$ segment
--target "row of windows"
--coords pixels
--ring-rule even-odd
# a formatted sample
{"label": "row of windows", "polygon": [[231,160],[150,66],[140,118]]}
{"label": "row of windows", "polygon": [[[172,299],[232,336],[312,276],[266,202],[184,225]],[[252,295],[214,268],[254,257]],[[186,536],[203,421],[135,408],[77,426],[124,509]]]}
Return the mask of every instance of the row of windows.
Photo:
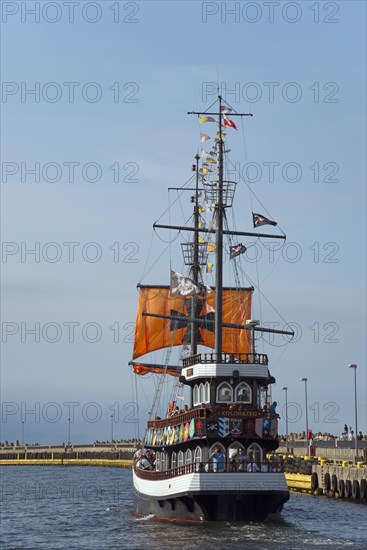
{"label": "row of windows", "polygon": [[[164,452],[157,452],[156,461],[156,469],[159,471],[170,469],[193,463],[198,464],[202,461],[202,448],[198,445],[194,451],[188,449],[185,453],[182,451],[172,453],[171,458],[171,464],[169,464],[169,454]],[[241,443],[235,442],[229,447],[227,453],[225,448],[222,444],[217,442],[218,443],[213,444],[209,450],[209,457],[217,446],[226,454],[228,460],[230,460],[235,453],[241,448],[245,455],[245,448]],[[257,443],[252,443],[247,449],[247,453],[252,450],[255,462],[261,462],[263,458],[263,450]]]}
{"label": "row of windows", "polygon": [[193,391],[193,403],[194,405],[198,405],[204,403],[209,403],[210,401],[210,383],[206,381],[205,386],[202,382],[200,385],[195,385]]}
{"label": "row of windows", "polygon": [[[245,382],[241,382],[234,388],[227,382],[223,382],[217,387],[216,398],[216,403],[223,403],[234,402],[251,403],[252,401],[252,391],[250,386]],[[210,402],[210,383],[206,382],[205,384],[195,385],[193,389],[193,402],[194,406],[197,405]]]}

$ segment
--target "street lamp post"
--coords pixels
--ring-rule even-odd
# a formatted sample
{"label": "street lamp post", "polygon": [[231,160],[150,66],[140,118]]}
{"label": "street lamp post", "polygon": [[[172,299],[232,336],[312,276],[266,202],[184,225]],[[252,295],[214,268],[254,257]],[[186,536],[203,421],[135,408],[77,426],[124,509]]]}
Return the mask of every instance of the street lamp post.
{"label": "street lamp post", "polygon": [[306,442],[307,456],[309,453],[309,447],[308,428],[308,412],[307,393],[307,378],[303,377],[304,378],[300,378],[300,382],[301,381],[305,383],[305,406],[306,426]]}
{"label": "street lamp post", "polygon": [[22,424],[22,433],[21,444],[23,448],[24,446],[24,434],[25,426],[25,422],[23,419]]}
{"label": "street lamp post", "polygon": [[110,415],[111,421],[111,447],[113,447],[113,414]]}
{"label": "street lamp post", "polygon": [[358,438],[357,440],[358,433],[357,428],[358,430],[357,421],[357,387],[356,376],[357,364],[349,364],[348,367],[354,369],[354,387],[355,415],[355,464],[357,464],[358,458]]}
{"label": "street lamp post", "polygon": [[286,387],[282,387],[282,391],[283,389],[285,392],[285,400],[286,410],[285,414],[286,428],[286,455],[290,454],[289,453],[289,449],[288,432],[288,411],[287,392],[288,388]]}
{"label": "street lamp post", "polygon": [[69,416],[68,421],[68,444],[70,447],[71,443],[71,434],[70,436],[71,428],[71,420]]}

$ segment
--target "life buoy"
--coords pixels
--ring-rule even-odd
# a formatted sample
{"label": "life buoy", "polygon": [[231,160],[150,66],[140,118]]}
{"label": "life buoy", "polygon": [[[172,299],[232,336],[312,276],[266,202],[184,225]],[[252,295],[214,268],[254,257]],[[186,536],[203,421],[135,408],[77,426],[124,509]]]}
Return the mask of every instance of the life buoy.
{"label": "life buoy", "polygon": [[360,495],[361,499],[367,499],[367,483],[366,479],[362,479],[360,483]]}
{"label": "life buoy", "polygon": [[316,472],[313,472],[311,478],[311,489],[314,491],[318,489],[318,476]]}
{"label": "life buoy", "polygon": [[355,479],[353,480],[352,489],[352,497],[354,500],[358,500],[360,497],[360,487],[359,483],[357,479]]}
{"label": "life buoy", "polygon": [[338,490],[338,480],[336,474],[332,474],[331,479],[331,489],[333,492],[337,492]]}
{"label": "life buoy", "polygon": [[352,494],[352,484],[350,480],[349,479],[345,481],[345,497],[347,498],[351,498]]}
{"label": "life buoy", "polygon": [[343,479],[340,479],[338,485],[339,492],[339,496],[340,498],[344,498],[345,494],[345,483]]}
{"label": "life buoy", "polygon": [[329,473],[325,473],[324,478],[324,487],[326,491],[328,491],[330,490],[331,482],[330,475]]}

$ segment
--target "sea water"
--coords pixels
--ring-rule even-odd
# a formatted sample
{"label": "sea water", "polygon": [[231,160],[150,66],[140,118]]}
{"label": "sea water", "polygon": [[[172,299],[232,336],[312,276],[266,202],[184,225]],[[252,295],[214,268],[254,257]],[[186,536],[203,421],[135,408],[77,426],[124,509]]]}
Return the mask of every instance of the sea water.
{"label": "sea water", "polygon": [[285,506],[281,518],[276,521],[237,523],[224,522],[195,524],[177,524],[154,520],[148,517],[138,518],[133,515],[133,495],[131,471],[127,469],[90,467],[70,467],[4,466],[0,468],[1,480],[0,550],[78,550],[85,549],[96,550],[145,549],[154,550],[177,549],[224,550],[231,549],[272,550],[325,548],[367,550],[367,506],[363,504],[319,496],[292,493],[290,500]]}

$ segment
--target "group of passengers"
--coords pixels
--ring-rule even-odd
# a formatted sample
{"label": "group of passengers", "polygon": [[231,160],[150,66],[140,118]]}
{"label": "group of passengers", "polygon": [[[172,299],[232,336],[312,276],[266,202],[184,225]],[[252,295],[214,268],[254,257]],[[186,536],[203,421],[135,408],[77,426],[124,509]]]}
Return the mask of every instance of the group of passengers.
{"label": "group of passengers", "polygon": [[167,412],[167,416],[168,418],[182,414],[187,413],[189,410],[188,405],[183,405],[185,406],[181,409],[180,409],[175,401],[171,401],[169,404]]}
{"label": "group of passengers", "polygon": [[140,451],[136,452],[137,466],[139,469],[146,470],[150,471],[155,469],[155,460],[156,456],[154,451],[149,449],[144,449]]}
{"label": "group of passengers", "polygon": [[246,456],[242,448],[239,448],[232,456],[229,461],[228,468],[227,465],[225,452],[218,446],[214,450],[209,459],[205,464],[201,462],[196,469],[197,473],[210,472],[223,472],[227,471],[234,472],[274,472],[281,472],[280,465],[271,464],[266,457],[261,464],[254,460],[254,454],[251,449]]}

